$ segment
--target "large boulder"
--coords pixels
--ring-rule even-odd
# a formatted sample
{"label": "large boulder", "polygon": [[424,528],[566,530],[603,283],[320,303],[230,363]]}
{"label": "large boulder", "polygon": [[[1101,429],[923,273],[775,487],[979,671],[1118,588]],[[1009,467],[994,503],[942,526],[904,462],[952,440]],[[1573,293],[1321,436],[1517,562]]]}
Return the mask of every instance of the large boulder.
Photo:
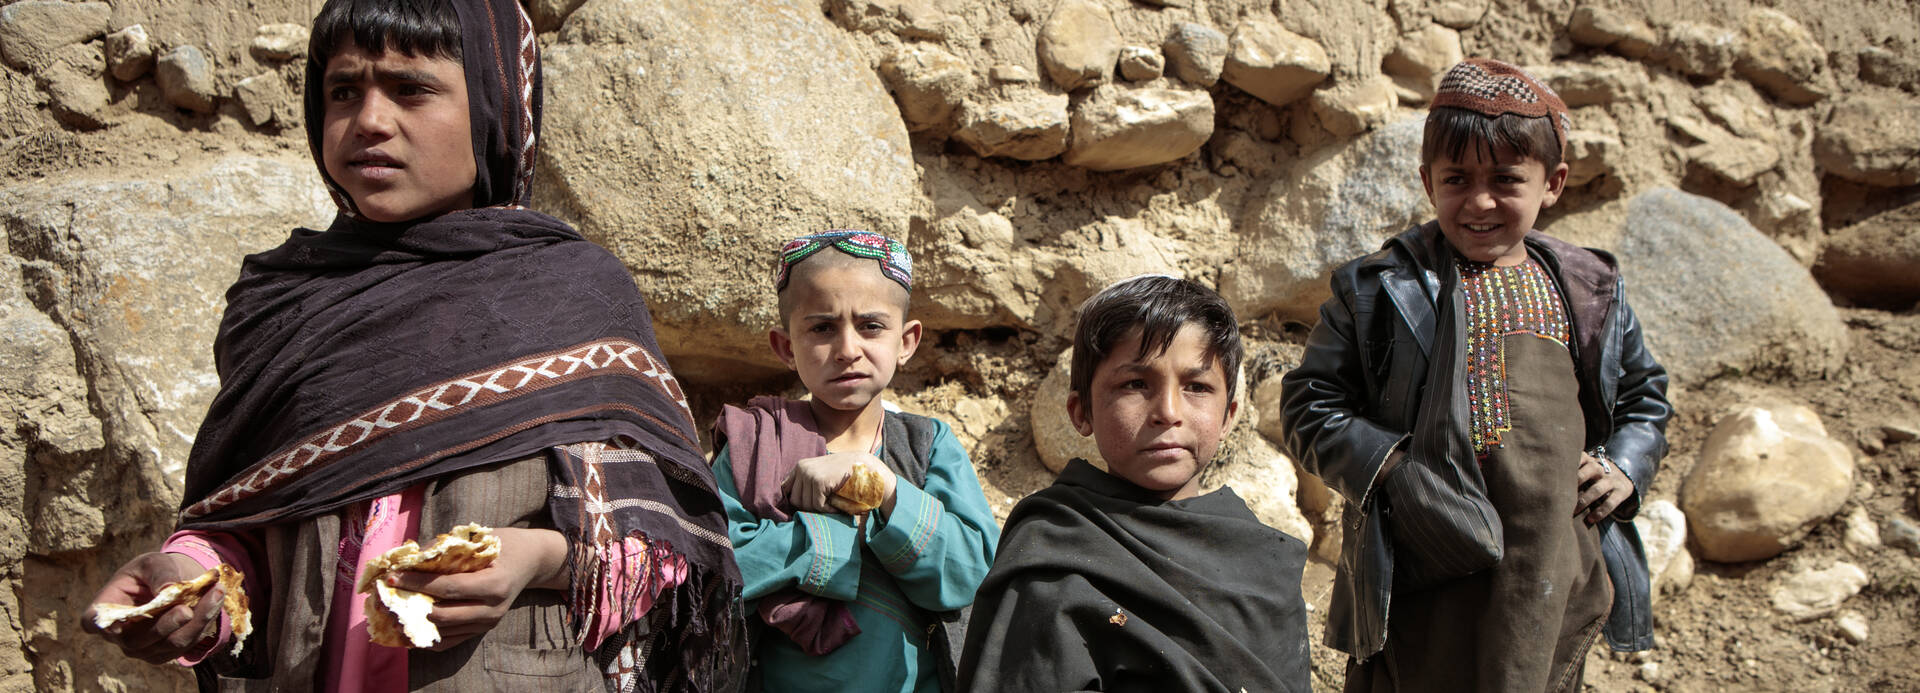
{"label": "large boulder", "polygon": [[119,435],[143,434],[130,442],[152,451],[162,473],[177,477],[184,469],[186,453],[218,383],[212,369],[211,346],[224,305],[224,292],[236,277],[242,256],[280,244],[297,225],[324,229],[336,211],[310,160],[303,157],[267,158],[236,156],[201,165],[190,164],[152,172],[95,173],[88,178],[0,188],[0,217],[13,235],[15,255],[32,258],[27,275],[60,282],[47,285],[56,318],[63,318],[98,377],[111,377],[113,393],[97,392],[106,411],[126,416]]}
{"label": "large boulder", "polygon": [[1814,148],[1815,160],[1825,172],[1862,184],[1884,187],[1910,186],[1920,182],[1920,103],[1912,99],[1861,94],[1850,97],[1836,104],[1823,125],[1816,129]]}
{"label": "large boulder", "polygon": [[[1202,472],[1200,491],[1205,494],[1226,485],[1243,499],[1262,523],[1300,539],[1310,547],[1314,541],[1314,527],[1302,513],[1296,498],[1299,480],[1294,462],[1261,436],[1249,433],[1249,427],[1242,425],[1231,431],[1213,463]],[[1250,414],[1243,406],[1243,416]]]}
{"label": "large boulder", "polygon": [[[172,524],[183,466],[202,416],[218,386],[210,348],[223,307],[224,291],[235,277],[243,255],[275,246],[296,226],[324,226],[334,210],[311,162],[303,157],[265,158],[237,156],[208,162],[184,162],[158,170],[91,170],[87,176],[30,182],[0,189],[0,222],[8,231],[0,266],[0,327],[8,336],[0,352],[8,366],[0,379],[0,500],[0,557],[11,585],[0,599],[9,620],[0,622],[0,640],[19,627],[33,652],[33,690],[64,690],[75,685],[111,690],[190,691],[192,676],[115,655],[102,657],[102,642],[74,634],[73,617],[84,610],[102,580],[128,556],[158,546]],[[15,529],[23,518],[28,529],[23,538]]]}
{"label": "large boulder", "polygon": [[1104,462],[1092,436],[1083,436],[1074,428],[1066,406],[1068,395],[1071,391],[1070,373],[1071,349],[1066,349],[1060,354],[1032,398],[1029,416],[1036,449],[1042,462],[1048,470],[1057,473],[1072,459],[1080,458],[1104,468]]}
{"label": "large boulder", "polygon": [[[78,512],[68,516],[47,512],[50,504],[39,501],[41,480],[51,466],[101,448],[105,444],[99,420],[89,413],[87,381],[80,373],[68,332],[36,307],[20,281],[22,261],[12,255],[0,251],[0,335],[0,361],[8,365],[0,371],[0,615],[0,691],[36,691],[26,645],[26,624],[46,621],[22,613],[23,561],[29,554],[35,535],[70,532],[96,536],[105,524],[104,509],[76,503]],[[0,249],[8,244],[0,235]]]}
{"label": "large boulder", "polygon": [[1249,19],[1236,26],[1222,75],[1227,82],[1254,96],[1275,106],[1284,106],[1310,94],[1331,73],[1332,65],[1326,51],[1318,42],[1290,31],[1275,21],[1263,19]]}
{"label": "large boulder", "polygon": [[1799,543],[1812,527],[1837,513],[1852,490],[1855,462],[1847,447],[1829,438],[1817,415],[1807,407],[1778,401],[1743,408],[1715,425],[1681,491],[1680,502],[1703,559],[1733,563],[1770,558]]}
{"label": "large boulder", "polygon": [[1798,262],[1738,214],[1718,201],[1671,189],[1655,188],[1630,199],[1617,252],[1629,300],[1644,327],[1651,350],[1678,382],[1697,380],[1728,372],[1788,369],[1803,373],[1830,373],[1842,364],[1847,347],[1847,330],[1826,294]]}
{"label": "large boulder", "polygon": [[778,321],[770,279],[779,242],[795,236],[835,228],[865,228],[902,239],[923,203],[905,125],[874,69],[816,4],[792,0],[742,4],[590,0],[571,15],[545,59],[547,101],[536,206],[567,218],[626,262],[649,301],[662,344],[675,368],[691,379],[725,376],[728,380],[779,373],[763,334]]}
{"label": "large boulder", "polygon": [[[1282,379],[1279,374],[1260,381],[1253,389],[1248,401],[1254,405],[1254,410],[1242,414],[1243,418],[1257,413],[1256,430],[1278,449],[1284,450],[1286,435],[1282,401]],[[1301,511],[1312,516],[1317,516],[1329,509],[1333,501],[1334,494],[1324,481],[1302,469],[1296,459],[1295,464],[1295,475],[1298,480],[1297,500]]]}
{"label": "large boulder", "polygon": [[1278,176],[1262,198],[1249,205],[1238,247],[1221,274],[1220,290],[1243,320],[1274,313],[1293,318],[1311,320],[1328,293],[1327,281],[1332,269],[1349,260],[1377,250],[1386,239],[1430,217],[1432,212],[1418,175],[1420,141],[1423,136],[1424,116],[1400,121],[1358,138],[1346,147],[1305,164],[1299,176]]}
{"label": "large boulder", "polygon": [[1212,134],[1214,123],[1214,106],[1211,95],[1204,91],[1157,88],[1126,88],[1103,84],[1075,107],[1072,118],[1072,144],[1063,159],[1066,163],[1098,171],[1109,171],[1148,166],[1178,160],[1199,149]]}
{"label": "large boulder", "polygon": [[1896,309],[1910,307],[1920,301],[1920,230],[1920,202],[1882,213],[1847,228],[1834,232],[1824,246],[1813,272],[1829,292],[1857,304],[1879,306]]}

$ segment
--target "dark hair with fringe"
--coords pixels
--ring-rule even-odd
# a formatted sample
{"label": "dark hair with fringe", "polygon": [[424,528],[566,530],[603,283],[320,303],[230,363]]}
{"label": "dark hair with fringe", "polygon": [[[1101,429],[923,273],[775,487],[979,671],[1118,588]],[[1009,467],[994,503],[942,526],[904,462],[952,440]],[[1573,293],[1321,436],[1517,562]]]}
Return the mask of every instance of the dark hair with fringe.
{"label": "dark hair with fringe", "polygon": [[1244,353],[1236,318],[1230,306],[1218,293],[1190,280],[1154,275],[1133,278],[1111,285],[1083,303],[1078,312],[1069,371],[1071,387],[1090,406],[1093,374],[1120,341],[1137,329],[1140,335],[1139,359],[1164,353],[1180,330],[1190,323],[1205,331],[1207,366],[1219,361],[1225,374],[1227,399],[1232,402],[1237,390],[1238,372]]}
{"label": "dark hair with fringe", "polygon": [[1541,161],[1549,173],[1562,164],[1564,147],[1548,117],[1532,117],[1510,114],[1492,117],[1467,109],[1451,107],[1439,107],[1431,110],[1426,119],[1421,152],[1422,165],[1429,165],[1443,154],[1456,161],[1462,159],[1469,147],[1474,147],[1487,161],[1495,161],[1507,155],[1515,154]]}
{"label": "dark hair with fringe", "polygon": [[324,69],[333,55],[350,43],[371,54],[378,54],[391,50],[410,56],[440,58],[461,62],[463,54],[460,20],[450,0],[328,0],[313,22],[308,54]]}

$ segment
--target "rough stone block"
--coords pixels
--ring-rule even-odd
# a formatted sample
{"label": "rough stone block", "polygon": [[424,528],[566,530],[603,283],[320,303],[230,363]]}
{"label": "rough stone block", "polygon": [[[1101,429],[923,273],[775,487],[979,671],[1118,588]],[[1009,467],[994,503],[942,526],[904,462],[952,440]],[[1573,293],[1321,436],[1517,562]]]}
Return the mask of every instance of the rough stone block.
{"label": "rough stone block", "polygon": [[1743,29],[1743,49],[1734,67],[1740,75],[1776,98],[1794,105],[1806,105],[1819,101],[1834,92],[1833,78],[1826,67],[1827,53],[1808,29],[1790,16],[1773,9],[1759,8],[1748,13]]}
{"label": "rough stone block", "polygon": [[282,23],[259,26],[251,45],[252,52],[256,56],[268,61],[286,61],[304,57],[307,51],[310,35],[309,29],[304,25]]}
{"label": "rough stone block", "polygon": [[891,90],[910,131],[937,130],[951,125],[954,113],[975,88],[975,78],[970,64],[940,48],[924,44],[911,44],[898,50],[881,65],[881,74]]}
{"label": "rough stone block", "polygon": [[88,41],[106,34],[110,30],[111,7],[103,2],[66,2],[62,0],[25,0],[0,7],[0,56],[9,65],[17,69],[36,70],[50,63],[56,51],[66,45]]}
{"label": "rough stone block", "polygon": [[1273,105],[1283,106],[1309,95],[1331,72],[1331,63],[1326,51],[1318,42],[1290,31],[1276,22],[1254,18],[1239,25],[1233,35],[1222,75],[1227,82]]}
{"label": "rough stone block", "polygon": [[1069,91],[1098,84],[1106,80],[1114,68],[1121,46],[1119,34],[1108,11],[1102,5],[1086,0],[1065,0],[1056,6],[1041,28],[1038,43],[1038,58],[1045,74],[1058,87]]}
{"label": "rough stone block", "polygon": [[1856,94],[1836,103],[1826,121],[1815,132],[1814,153],[1816,162],[1828,173],[1862,184],[1884,187],[1910,186],[1920,182],[1920,103],[1912,99],[1864,94]]}
{"label": "rough stone block", "polygon": [[171,104],[177,107],[202,113],[213,113],[217,96],[214,84],[212,64],[196,46],[184,45],[175,48],[159,58],[156,67],[156,80],[163,94]]}
{"label": "rough stone block", "polygon": [[1031,91],[1002,100],[984,104],[969,102],[963,109],[954,136],[981,157],[996,156],[1025,160],[1040,160],[1055,157],[1067,151],[1070,132],[1069,99],[1066,95]]}
{"label": "rough stone block", "polygon": [[1669,66],[1678,71],[1691,76],[1711,79],[1724,75],[1733,65],[1742,48],[1742,36],[1738,31],[1703,23],[1680,21],[1668,27],[1663,48]]}
{"label": "rough stone block", "polygon": [[1337,137],[1350,137],[1372,129],[1387,122],[1398,106],[1397,95],[1392,80],[1383,75],[1373,78],[1315,91],[1311,103],[1312,111],[1322,127]]}
{"label": "rough stone block", "polygon": [[108,35],[105,43],[106,57],[110,72],[114,78],[123,82],[132,82],[144,76],[154,68],[155,50],[143,25],[135,24]]}
{"label": "rough stone block", "polygon": [[1569,21],[1568,32],[1574,42],[1595,47],[1612,49],[1626,56],[1638,58],[1647,56],[1658,43],[1658,35],[1641,19],[1622,12],[1593,5],[1582,5],[1574,10]]}
{"label": "rough stone block", "polygon": [[1199,149],[1212,134],[1215,108],[1208,92],[1152,88],[1130,89],[1108,86],[1100,88],[1074,108],[1072,119],[1072,144],[1062,159],[1067,163],[1099,171],[1122,170],[1177,160]]}
{"label": "rough stone block", "polygon": [[1203,88],[1212,86],[1220,79],[1229,47],[1228,37],[1214,28],[1194,23],[1180,23],[1175,26],[1166,42],[1164,48],[1172,74],[1180,79]]}
{"label": "rough stone block", "polygon": [[1163,73],[1166,60],[1155,50],[1140,46],[1128,46],[1121,51],[1119,62],[1119,71],[1126,80],[1137,82],[1148,81],[1159,78]]}

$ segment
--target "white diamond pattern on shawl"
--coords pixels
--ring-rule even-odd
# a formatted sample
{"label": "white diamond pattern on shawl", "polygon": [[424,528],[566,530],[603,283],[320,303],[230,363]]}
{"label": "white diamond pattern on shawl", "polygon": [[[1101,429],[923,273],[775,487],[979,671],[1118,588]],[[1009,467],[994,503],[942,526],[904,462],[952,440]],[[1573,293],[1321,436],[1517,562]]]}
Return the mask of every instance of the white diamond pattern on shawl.
{"label": "white diamond pattern on shawl", "polygon": [[[641,345],[624,339],[606,339],[528,358],[494,369],[472,373],[423,388],[365,412],[270,455],[207,498],[181,511],[182,519],[198,518],[271,489],[278,483],[329,462],[404,427],[431,422],[457,414],[462,410],[537,390],[584,371],[631,372],[670,395],[691,423],[692,417],[682,389],[667,366]],[[484,394],[492,396],[488,401],[475,402]]]}

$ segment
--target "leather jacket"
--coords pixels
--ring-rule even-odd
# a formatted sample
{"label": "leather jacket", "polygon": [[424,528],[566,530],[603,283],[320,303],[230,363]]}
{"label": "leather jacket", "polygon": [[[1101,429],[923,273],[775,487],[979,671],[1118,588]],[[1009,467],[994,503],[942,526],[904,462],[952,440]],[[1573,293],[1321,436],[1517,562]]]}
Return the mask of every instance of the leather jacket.
{"label": "leather jacket", "polygon": [[[1382,522],[1392,522],[1389,506],[1418,500],[1394,498],[1391,504],[1375,502],[1374,483],[1385,458],[1414,432],[1423,400],[1455,394],[1428,391],[1427,364],[1452,361],[1436,350],[1464,350],[1464,334],[1446,344],[1434,344],[1437,321],[1454,317],[1440,313],[1460,284],[1451,249],[1433,221],[1388,239],[1381,250],[1349,262],[1332,273],[1332,297],[1324,303],[1299,367],[1283,376],[1282,407],[1288,452],[1345,499],[1342,552],[1329,611],[1327,645],[1363,660],[1384,648],[1394,568],[1394,545]],[[1614,588],[1614,603],[1604,632],[1616,651],[1644,650],[1652,647],[1650,586],[1645,556],[1637,531],[1628,526],[1667,448],[1664,430],[1672,411],[1666,398],[1667,374],[1646,349],[1640,324],[1627,304],[1614,258],[1603,251],[1581,248],[1534,231],[1524,239],[1528,252],[1556,280],[1570,320],[1586,448],[1601,446],[1634,484],[1634,494],[1600,525],[1603,557]],[[1428,407],[1455,419],[1447,430],[1465,440],[1468,424],[1461,413],[1444,407]]]}

